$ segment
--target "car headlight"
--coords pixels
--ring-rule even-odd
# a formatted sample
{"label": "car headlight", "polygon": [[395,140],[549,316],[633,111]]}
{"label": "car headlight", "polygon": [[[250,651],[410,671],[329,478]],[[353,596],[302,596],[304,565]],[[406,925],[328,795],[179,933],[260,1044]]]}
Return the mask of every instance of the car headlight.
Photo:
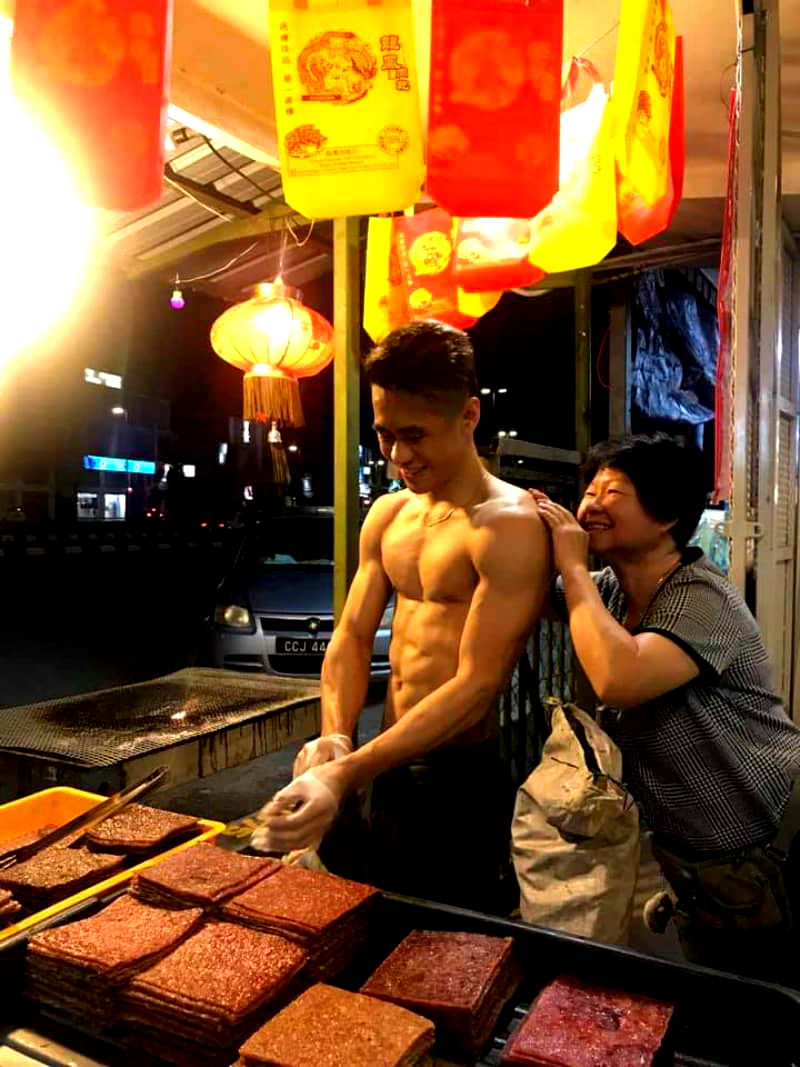
{"label": "car headlight", "polygon": [[250,611],[246,608],[240,605],[233,604],[231,605],[216,605],[214,613],[214,622],[219,625],[222,625],[234,628],[252,628],[252,617]]}
{"label": "car headlight", "polygon": [[392,600],[384,611],[379,624],[379,629],[391,629],[393,620],[394,608],[394,603]]}

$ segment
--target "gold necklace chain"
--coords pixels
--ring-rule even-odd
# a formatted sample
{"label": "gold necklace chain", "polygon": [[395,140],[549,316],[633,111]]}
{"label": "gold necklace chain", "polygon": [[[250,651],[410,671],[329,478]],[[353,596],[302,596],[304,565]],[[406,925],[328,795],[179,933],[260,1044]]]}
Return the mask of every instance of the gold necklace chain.
{"label": "gold necklace chain", "polygon": [[682,562],[681,556],[664,574],[663,574],[658,578],[656,584],[657,588],[661,586],[680,566]]}
{"label": "gold necklace chain", "polygon": [[437,518],[433,519],[428,518],[431,508],[426,514],[422,516],[422,524],[426,527],[432,527],[443,523],[450,519],[453,515],[460,507],[466,511],[477,504],[480,501],[481,489],[479,493],[463,505],[454,505],[443,515]]}
{"label": "gold necklace chain", "polygon": [[429,519],[427,513],[422,518],[422,522],[425,527],[432,527],[448,520],[454,513],[457,507],[454,505],[442,516],[435,519]]}

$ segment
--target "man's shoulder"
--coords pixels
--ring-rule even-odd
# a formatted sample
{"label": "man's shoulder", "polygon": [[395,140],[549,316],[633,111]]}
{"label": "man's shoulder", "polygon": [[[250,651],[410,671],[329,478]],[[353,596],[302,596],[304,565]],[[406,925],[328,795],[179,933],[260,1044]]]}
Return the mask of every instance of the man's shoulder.
{"label": "man's shoulder", "polygon": [[475,508],[474,516],[477,525],[489,527],[500,526],[512,527],[517,526],[531,528],[542,525],[537,506],[527,491],[493,476],[490,477],[487,499]]}
{"label": "man's shoulder", "polygon": [[392,493],[387,493],[378,497],[370,507],[367,517],[366,522],[378,527],[385,528],[403,509],[410,501],[412,495],[409,490],[405,489]]}

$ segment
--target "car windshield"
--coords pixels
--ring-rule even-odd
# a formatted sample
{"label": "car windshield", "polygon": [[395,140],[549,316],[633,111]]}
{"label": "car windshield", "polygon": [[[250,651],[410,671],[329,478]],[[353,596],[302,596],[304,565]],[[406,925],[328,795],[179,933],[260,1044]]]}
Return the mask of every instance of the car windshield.
{"label": "car windshield", "polygon": [[249,562],[261,565],[333,565],[333,522],[331,517],[275,517],[249,541],[247,554]]}

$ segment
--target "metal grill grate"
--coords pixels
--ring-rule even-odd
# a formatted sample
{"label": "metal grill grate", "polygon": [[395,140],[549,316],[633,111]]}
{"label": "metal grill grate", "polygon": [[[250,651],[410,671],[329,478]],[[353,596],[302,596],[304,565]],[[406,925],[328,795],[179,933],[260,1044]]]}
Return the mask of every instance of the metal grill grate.
{"label": "metal grill grate", "polygon": [[4,709],[0,718],[0,745],[2,749],[61,758],[81,767],[108,766],[232,726],[273,710],[281,710],[316,699],[320,693],[316,684],[262,677],[256,679],[220,671],[192,668],[147,682],[21,707]]}

